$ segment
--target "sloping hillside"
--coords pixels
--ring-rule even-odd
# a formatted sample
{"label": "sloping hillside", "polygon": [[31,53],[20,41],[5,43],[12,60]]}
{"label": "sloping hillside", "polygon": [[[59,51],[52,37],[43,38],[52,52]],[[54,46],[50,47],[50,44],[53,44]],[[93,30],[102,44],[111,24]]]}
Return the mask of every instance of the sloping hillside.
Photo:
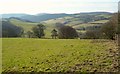
{"label": "sloping hillside", "polygon": [[[15,25],[23,28],[26,34],[27,31],[32,31],[32,28],[36,25],[40,23],[36,23],[26,22],[16,19],[9,19],[10,22]],[[44,37],[49,38],[50,38],[51,34],[51,32],[53,28],[52,23],[51,25],[45,24],[44,24],[46,27],[45,32],[46,36]]]}
{"label": "sloping hillside", "polygon": [[22,28],[26,31],[24,32],[29,31],[30,31],[32,27],[38,24],[39,23],[36,23],[24,22],[20,20],[14,19],[10,19],[10,22],[17,26],[23,27]]}
{"label": "sloping hillside", "polygon": [[83,28],[87,28],[95,26],[100,26],[107,22],[108,22],[108,21],[112,15],[113,14],[101,13],[102,14],[98,13],[93,14],[95,13],[83,13],[79,14],[74,14],[73,16],[69,16],[55,19],[52,19],[42,22],[45,23],[48,25],[51,25],[55,27],[56,22],[57,23],[61,23],[68,26],[71,26],[77,30],[82,30]]}
{"label": "sloping hillside", "polygon": [[23,19],[24,19],[35,22],[39,22],[51,19],[60,18],[60,17],[71,16],[68,14],[44,14],[40,15],[41,14],[37,15],[31,15],[20,17]]}
{"label": "sloping hillside", "polygon": [[101,26],[105,23],[109,21],[110,20],[100,20],[98,21],[91,22],[87,23],[84,23],[72,26],[74,27],[72,28],[75,28],[77,30],[83,30],[83,28],[87,28],[95,26]]}
{"label": "sloping hillside", "polygon": [[85,23],[93,22],[97,21],[101,21],[101,19],[104,23],[107,19],[108,21],[112,15],[113,14],[107,13],[101,13],[103,12],[99,13],[101,12],[95,12],[97,13],[94,12],[92,13],[85,13],[73,14],[72,16],[60,17],[62,18],[51,19],[43,22],[46,23],[53,24],[58,23],[62,23],[69,26],[77,25]]}
{"label": "sloping hillside", "polygon": [[89,22],[93,20],[105,19],[109,18],[112,13],[106,12],[90,12],[88,13],[81,13],[73,14],[59,13],[49,14],[51,13],[42,13],[34,15],[27,14],[23,14],[17,13],[19,14],[15,13],[17,14],[2,14],[2,18],[6,18],[15,17],[26,20],[34,22],[39,22],[48,20],[53,19],[67,17],[67,16],[70,17],[68,16],[76,18],[77,20],[79,20],[77,19],[82,20],[86,22]]}
{"label": "sloping hillside", "polygon": [[[102,14],[98,13],[94,13],[96,14],[90,13],[81,13],[77,14],[73,14],[70,16],[65,16],[58,18],[51,19],[44,21],[38,22],[44,24],[46,27],[45,33],[47,38],[50,38],[51,36],[51,32],[55,27],[56,29],[56,23],[62,23],[64,25],[71,26],[77,30],[79,32],[84,32],[84,34],[86,30],[90,29],[94,29],[94,27],[98,27],[105,23],[109,20],[112,15],[113,14],[107,13],[100,13]],[[24,32],[31,31],[32,27],[38,24],[39,23],[31,22],[26,20],[13,18],[12,18],[8,19],[8,20],[15,25],[23,27],[23,29],[26,31]],[[42,16],[44,15],[45,17],[46,14],[41,15],[39,14],[37,15]],[[54,16],[53,14],[53,16],[51,15],[53,18]]]}

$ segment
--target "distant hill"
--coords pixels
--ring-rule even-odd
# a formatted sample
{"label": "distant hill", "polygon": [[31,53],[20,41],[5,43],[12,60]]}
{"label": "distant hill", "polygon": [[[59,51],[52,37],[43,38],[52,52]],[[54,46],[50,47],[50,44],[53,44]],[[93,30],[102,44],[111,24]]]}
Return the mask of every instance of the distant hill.
{"label": "distant hill", "polygon": [[2,14],[2,18],[6,18],[15,17],[19,17],[20,19],[20,17],[28,15],[29,14],[25,14],[17,13],[14,14],[10,13],[12,14]]}
{"label": "distant hill", "polygon": [[[51,32],[55,27],[56,29],[56,23],[61,23],[68,26],[71,26],[77,30],[77,32],[81,32],[84,33],[87,31],[85,30],[92,29],[95,27],[100,27],[100,26],[108,21],[112,15],[112,13],[102,12],[91,12],[89,13],[85,13],[69,14],[51,14],[45,13],[33,15],[26,15],[19,18],[20,17],[16,17],[4,18],[1,20],[6,20],[17,26],[19,26],[23,28],[25,32],[30,31],[31,31],[32,27],[33,27],[39,23],[43,23],[46,27],[45,33],[47,38],[50,38],[51,34]],[[33,20],[30,20],[31,19]]]}
{"label": "distant hill", "polygon": [[7,18],[16,17],[18,19],[19,17],[22,21],[35,22],[40,22],[49,20],[54,19],[68,17],[78,18],[76,19],[81,18],[78,20],[82,20],[85,21],[85,20],[89,22],[90,21],[95,19],[90,18],[96,16],[97,15],[101,15],[99,17],[103,18],[105,15],[105,17],[110,15],[113,13],[105,12],[88,12],[86,13],[79,13],[73,14],[59,13],[55,14],[57,13],[53,14],[45,13],[35,14],[37,15],[22,14],[16,14],[18,13],[14,14],[2,14],[2,18]]}
{"label": "distant hill", "polygon": [[88,13],[82,13],[72,14],[69,16],[59,18],[47,20],[42,22],[44,22],[49,24],[62,23],[66,25],[73,26],[73,25],[77,25],[85,23],[93,22],[103,20],[109,20],[112,15],[112,13],[106,12],[92,12]]}
{"label": "distant hill", "polygon": [[12,17],[8,18],[8,20],[12,19],[16,19],[21,21],[24,22],[28,22],[35,23],[32,21],[28,21],[30,20],[23,19],[16,17]]}
{"label": "distant hill", "polygon": [[92,14],[96,15],[105,14],[113,14],[109,12],[83,12],[81,13],[76,13],[79,14],[83,14],[94,15]]}
{"label": "distant hill", "polygon": [[40,14],[36,15],[29,15],[21,17],[22,19],[26,19],[34,22],[39,22],[47,20],[54,19],[67,16],[70,16],[70,14]]}

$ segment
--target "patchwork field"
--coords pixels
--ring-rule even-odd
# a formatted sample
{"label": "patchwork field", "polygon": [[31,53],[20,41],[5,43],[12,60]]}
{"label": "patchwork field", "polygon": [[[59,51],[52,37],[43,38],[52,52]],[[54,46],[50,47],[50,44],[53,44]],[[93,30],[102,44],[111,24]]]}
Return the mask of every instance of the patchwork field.
{"label": "patchwork field", "polygon": [[5,72],[46,72],[114,72],[118,71],[118,50],[115,42],[114,41],[106,40],[93,40],[67,39],[39,39],[35,38],[31,39],[23,38],[25,39],[19,38],[3,38],[2,52],[2,71]]}

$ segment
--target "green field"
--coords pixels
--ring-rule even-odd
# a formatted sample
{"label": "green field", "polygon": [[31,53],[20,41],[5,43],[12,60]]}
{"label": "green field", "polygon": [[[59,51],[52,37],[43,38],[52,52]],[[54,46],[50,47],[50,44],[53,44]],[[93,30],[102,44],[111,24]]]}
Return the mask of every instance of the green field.
{"label": "green field", "polygon": [[15,25],[23,28],[25,32],[30,31],[31,31],[32,27],[33,27],[39,23],[35,23],[25,22],[15,19],[11,19],[10,22]]}
{"label": "green field", "polygon": [[118,71],[117,66],[118,68],[118,58],[117,47],[114,41],[104,40],[93,40],[67,39],[44,39],[30,38],[32,39],[26,38],[3,38],[2,47],[2,70],[4,72],[18,71],[21,72],[75,72],[96,72],[94,71],[101,72],[114,72]]}

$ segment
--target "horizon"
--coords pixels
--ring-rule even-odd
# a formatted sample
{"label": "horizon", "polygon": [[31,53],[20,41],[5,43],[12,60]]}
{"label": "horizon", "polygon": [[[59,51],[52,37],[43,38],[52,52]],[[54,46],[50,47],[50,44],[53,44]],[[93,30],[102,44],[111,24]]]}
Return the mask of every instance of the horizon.
{"label": "horizon", "polygon": [[13,14],[17,14],[15,15],[20,14],[24,14],[33,15],[46,14],[75,14],[86,13],[90,13],[97,12],[101,12],[112,13],[116,13],[118,12],[113,12],[101,11],[95,11],[91,12],[85,12],[73,13],[38,13],[34,14],[24,13],[6,13],[0,14],[1,15]]}
{"label": "horizon", "polygon": [[57,13],[61,13],[72,14],[76,13],[91,12],[109,12],[113,13],[118,11],[118,4],[119,0],[99,0],[101,1],[91,0],[92,1],[87,0],[81,1],[83,0],[65,0],[67,1],[63,0],[51,0],[53,1],[48,0],[40,1],[42,0],[37,1],[39,0],[24,0],[26,1],[22,0],[18,1],[14,0],[3,0],[5,1],[1,1],[0,6],[0,14],[9,14],[13,13],[11,14],[20,13],[29,14],[33,15],[43,13],[50,13],[52,14]]}

